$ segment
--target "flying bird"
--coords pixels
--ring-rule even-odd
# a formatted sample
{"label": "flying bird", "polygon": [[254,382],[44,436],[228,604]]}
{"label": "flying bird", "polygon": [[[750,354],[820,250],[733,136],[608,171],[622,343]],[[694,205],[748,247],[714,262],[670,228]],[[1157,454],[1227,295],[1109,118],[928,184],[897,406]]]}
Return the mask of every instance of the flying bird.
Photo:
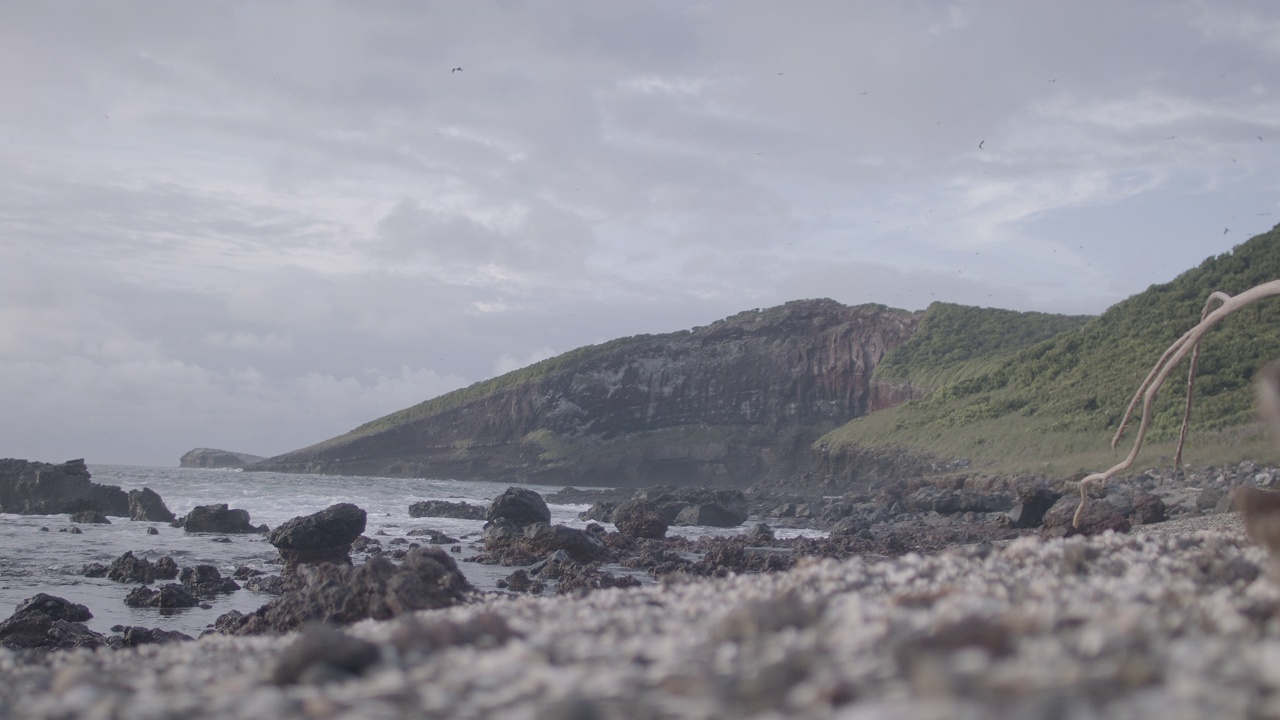
{"label": "flying bird", "polygon": [[1224,232],[1223,233],[1224,235],[1228,233],[1229,232],[1229,228],[1224,228]]}
{"label": "flying bird", "polygon": [[979,149],[983,149],[983,145],[985,142],[985,140],[982,141],[981,140],[978,146]]}
{"label": "flying bird", "polygon": [[451,74],[455,72],[462,71],[463,71],[463,67],[455,67],[451,69]]}

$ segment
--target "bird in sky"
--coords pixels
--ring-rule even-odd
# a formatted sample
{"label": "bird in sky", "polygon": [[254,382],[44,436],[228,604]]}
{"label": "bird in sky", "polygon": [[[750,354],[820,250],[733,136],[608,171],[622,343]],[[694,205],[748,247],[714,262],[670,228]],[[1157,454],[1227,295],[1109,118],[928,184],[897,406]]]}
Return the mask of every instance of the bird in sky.
{"label": "bird in sky", "polygon": [[455,72],[462,71],[463,71],[463,67],[455,67],[451,69],[451,74]]}
{"label": "bird in sky", "polygon": [[983,149],[983,145],[985,142],[985,140],[982,141],[981,140],[978,146],[979,149]]}
{"label": "bird in sky", "polygon": [[1224,235],[1228,233],[1229,232],[1229,228],[1224,228],[1224,232],[1223,233]]}

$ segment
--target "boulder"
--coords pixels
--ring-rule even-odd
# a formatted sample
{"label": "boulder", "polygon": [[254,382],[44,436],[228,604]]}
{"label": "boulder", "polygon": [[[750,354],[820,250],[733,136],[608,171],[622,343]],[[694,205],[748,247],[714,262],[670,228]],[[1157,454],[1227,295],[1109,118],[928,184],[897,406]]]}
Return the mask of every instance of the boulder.
{"label": "boulder", "polygon": [[500,518],[508,520],[520,528],[537,522],[550,523],[550,511],[544,499],[537,493],[526,488],[510,487],[495,499],[490,505],[486,514],[486,520],[493,521]]}
{"label": "boulder", "polygon": [[106,644],[106,637],[90,630],[82,622],[93,617],[85,606],[69,602],[62,598],[41,593],[19,604],[14,614],[0,623],[0,647],[16,650],[28,649],[55,650],[82,648],[95,648]]}
{"label": "boulder", "polygon": [[313,514],[294,518],[280,525],[269,536],[269,542],[278,549],[285,564],[285,573],[293,572],[301,564],[337,563],[350,564],[350,553],[352,544],[366,528],[367,513],[352,503],[340,503]]}
{"label": "boulder", "polygon": [[232,612],[218,618],[214,625],[221,631],[238,635],[289,632],[311,622],[345,625],[369,618],[383,620],[421,610],[442,608],[462,603],[470,597],[473,589],[448,553],[435,546],[411,549],[398,567],[384,556],[378,555],[355,567],[342,564],[303,565],[285,581],[285,593],[247,616]]}
{"label": "boulder", "polygon": [[1158,495],[1144,492],[1133,495],[1133,508],[1129,516],[1134,525],[1144,525],[1162,522],[1168,519],[1166,505]]}
{"label": "boulder", "polygon": [[129,490],[128,495],[128,514],[131,520],[138,521],[147,521],[172,523],[176,521],[174,514],[166,507],[159,494],[148,488],[143,488],[139,490]]}
{"label": "boulder", "polygon": [[132,551],[127,551],[111,563],[105,575],[108,579],[124,583],[138,583],[145,584],[152,583],[159,579],[174,579],[178,574],[178,568],[175,561],[170,556],[165,556],[154,564],[144,558],[136,558]]}
{"label": "boulder", "polygon": [[665,537],[669,524],[657,504],[647,500],[637,498],[622,503],[613,510],[612,517],[615,525],[622,534],[640,538],[660,539]]}
{"label": "boulder", "polygon": [[718,503],[713,502],[688,505],[678,513],[673,524],[677,526],[705,526],[726,528],[739,526],[747,519],[746,514],[731,511]]}
{"label": "boulder", "polygon": [[192,636],[176,631],[169,631],[158,628],[149,628],[138,626],[129,626],[117,625],[112,627],[112,631],[120,634],[107,637],[107,644],[114,649],[133,647],[146,644],[160,644],[193,640]]}
{"label": "boulder", "polygon": [[454,502],[438,500],[432,500],[413,503],[408,510],[410,517],[418,518],[423,517],[440,517],[457,519],[480,520],[486,520],[486,507],[463,502]]}
{"label": "boulder", "polygon": [[542,555],[562,551],[575,561],[582,563],[587,563],[602,559],[608,554],[607,548],[602,540],[596,534],[562,525],[550,525],[543,523],[535,523],[526,527],[523,532],[525,548],[536,555]]}
{"label": "boulder", "polygon": [[706,513],[706,519],[719,518],[719,527],[736,527],[746,521],[748,516],[748,503],[742,490],[698,488],[676,488],[665,486],[659,486],[636,493],[636,498],[653,501],[659,508],[669,525],[702,524],[689,522],[700,518],[703,513],[699,510],[685,515],[686,522],[682,523],[679,516],[691,506],[698,505],[717,505],[719,508],[709,508]]}
{"label": "boulder", "polygon": [[83,459],[74,460],[58,465],[15,459],[0,459],[0,512],[20,514],[70,514],[88,510],[95,510],[106,515],[120,517],[128,515],[128,497],[118,486],[110,486],[93,483]]}
{"label": "boulder", "polygon": [[198,598],[180,584],[174,583],[167,583],[154,590],[146,585],[136,587],[127,594],[124,600],[126,606],[138,608],[143,607],[152,607],[168,609],[196,607],[199,603]]}
{"label": "boulder", "polygon": [[69,518],[71,522],[86,524],[111,524],[110,520],[102,513],[96,510],[86,510],[71,514]]}
{"label": "boulder", "polygon": [[1037,486],[1019,490],[1016,501],[1007,513],[1013,528],[1033,528],[1038,526],[1043,522],[1045,514],[1062,497],[1060,493],[1055,492],[1046,486]]}
{"label": "boulder", "polygon": [[1047,538],[1058,538],[1079,535],[1095,535],[1110,530],[1120,533],[1127,533],[1131,528],[1131,521],[1110,503],[1097,499],[1090,499],[1082,516],[1079,527],[1074,526],[1073,519],[1080,498],[1076,495],[1071,494],[1062,497],[1044,516],[1041,536]]}
{"label": "boulder", "polygon": [[416,528],[405,534],[409,537],[421,537],[427,542],[433,544],[454,544],[460,541],[456,538],[451,537],[439,531],[425,528]]}
{"label": "boulder", "polygon": [[208,597],[220,593],[229,593],[240,589],[240,585],[231,578],[224,578],[215,566],[207,564],[201,564],[194,567],[183,568],[179,576],[179,580],[186,589],[196,596]]}
{"label": "boulder", "polygon": [[183,520],[183,527],[186,532],[231,533],[260,533],[262,529],[251,525],[248,511],[241,509],[229,509],[226,503],[213,505],[199,506],[192,509]]}

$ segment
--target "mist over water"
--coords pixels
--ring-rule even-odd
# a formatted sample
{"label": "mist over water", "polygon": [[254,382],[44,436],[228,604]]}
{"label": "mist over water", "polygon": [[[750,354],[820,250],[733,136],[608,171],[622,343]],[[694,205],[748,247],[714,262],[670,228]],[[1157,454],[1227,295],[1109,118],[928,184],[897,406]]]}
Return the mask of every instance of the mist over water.
{"label": "mist over water", "polygon": [[[9,615],[17,604],[41,591],[87,606],[94,616],[86,625],[107,635],[113,625],[135,625],[181,631],[195,637],[227,610],[251,611],[272,599],[244,589],[203,601],[211,607],[171,610],[126,607],[122,600],[137,585],[81,575],[85,563],[109,563],[127,551],[152,561],[169,554],[182,567],[212,563],[226,577],[242,564],[273,575],[279,571],[277,550],[261,535],[190,534],[166,524],[111,518],[112,525],[72,524],[67,515],[29,516],[0,513],[0,620]],[[353,502],[368,513],[365,535],[378,538],[388,550],[388,541],[417,529],[435,529],[461,541],[464,557],[474,554],[484,522],[443,518],[410,518],[407,507],[421,500],[445,500],[486,505],[507,488],[506,484],[467,481],[234,472],[200,469],[115,466],[89,466],[93,481],[127,490],[148,487],[158,493],[175,516],[183,516],[196,506],[223,503],[249,512],[251,524],[274,527],[294,517],[313,513],[340,502]],[[470,582],[483,589],[494,589],[494,582],[514,569],[460,561],[459,566]],[[581,528],[588,523],[577,518],[584,505],[550,505],[553,522]],[[669,533],[689,536],[734,534],[749,529],[750,523],[736,529],[672,527]],[[562,486],[523,485],[544,495],[561,490]],[[159,535],[147,535],[147,527],[155,527]],[[64,532],[74,525],[82,534]]]}

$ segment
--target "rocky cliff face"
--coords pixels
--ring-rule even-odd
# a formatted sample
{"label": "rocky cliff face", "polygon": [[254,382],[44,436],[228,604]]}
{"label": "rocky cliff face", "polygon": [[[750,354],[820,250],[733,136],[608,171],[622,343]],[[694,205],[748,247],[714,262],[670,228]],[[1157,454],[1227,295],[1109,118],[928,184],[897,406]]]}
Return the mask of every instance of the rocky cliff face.
{"label": "rocky cliff face", "polygon": [[830,300],[809,300],[743,313],[705,327],[666,335],[636,337],[578,351],[513,374],[510,382],[493,381],[432,402],[432,410],[413,417],[412,408],[344,436],[250,466],[261,470],[625,485],[749,482],[773,475],[803,471],[811,459],[810,444],[822,433],[853,418],[918,395],[914,387],[874,385],[870,376],[884,355],[911,336],[920,315],[876,305],[849,307]]}
{"label": "rocky cliff face", "polygon": [[266,459],[260,456],[207,448],[196,448],[184,454],[180,459],[180,467],[189,468],[228,469],[238,469]]}
{"label": "rocky cliff face", "polygon": [[94,511],[113,516],[129,516],[129,496],[119,487],[93,483],[83,459],[72,460],[58,465],[9,458],[0,460],[0,512],[20,514],[58,514]]}

